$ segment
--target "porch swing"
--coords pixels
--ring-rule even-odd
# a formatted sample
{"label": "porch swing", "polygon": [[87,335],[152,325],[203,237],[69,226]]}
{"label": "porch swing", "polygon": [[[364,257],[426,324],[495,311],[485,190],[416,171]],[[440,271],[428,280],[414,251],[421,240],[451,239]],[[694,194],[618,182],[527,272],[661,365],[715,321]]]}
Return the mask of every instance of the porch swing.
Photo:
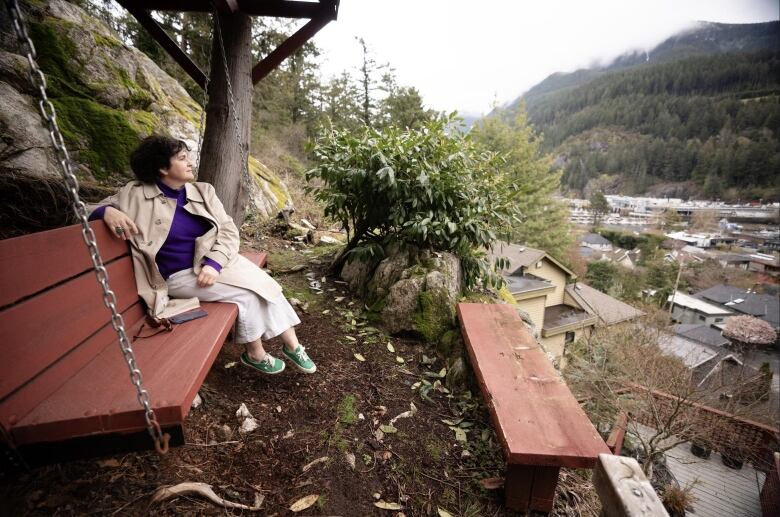
{"label": "porch swing", "polygon": [[[237,317],[235,304],[203,303],[209,316],[132,343],[129,337],[142,327],[146,313],[136,290],[129,245],[114,238],[100,221],[88,223],[86,205],[79,199],[78,187],[51,102],[47,99],[45,77],[36,64],[36,54],[16,0],[7,2],[21,47],[26,50],[33,86],[40,94],[39,107],[48,127],[79,224],[68,227],[0,241],[0,265],[5,273],[0,280],[0,341],[3,347],[3,360],[0,364],[0,477],[34,466],[73,459],[154,448],[163,455],[170,445],[184,444],[183,424],[193,400]],[[214,34],[218,36],[234,124],[238,123],[218,14],[214,9]],[[200,164],[209,76],[204,83],[204,111],[201,123],[196,164]],[[244,253],[259,267],[265,266],[265,253]],[[236,140],[247,175],[248,157],[237,133]],[[87,247],[72,246],[80,236]],[[132,388],[123,380],[129,369]]]}

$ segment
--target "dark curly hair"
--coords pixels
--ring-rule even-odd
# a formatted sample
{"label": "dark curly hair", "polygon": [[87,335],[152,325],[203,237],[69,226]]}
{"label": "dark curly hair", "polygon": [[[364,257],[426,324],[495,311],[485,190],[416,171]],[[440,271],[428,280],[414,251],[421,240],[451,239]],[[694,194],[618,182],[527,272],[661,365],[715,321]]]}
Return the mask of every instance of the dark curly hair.
{"label": "dark curly hair", "polygon": [[170,165],[171,158],[184,149],[189,150],[187,144],[181,140],[162,135],[151,135],[143,140],[135,150],[130,154],[130,165],[136,177],[142,182],[152,184],[160,177],[160,169],[167,169]]}

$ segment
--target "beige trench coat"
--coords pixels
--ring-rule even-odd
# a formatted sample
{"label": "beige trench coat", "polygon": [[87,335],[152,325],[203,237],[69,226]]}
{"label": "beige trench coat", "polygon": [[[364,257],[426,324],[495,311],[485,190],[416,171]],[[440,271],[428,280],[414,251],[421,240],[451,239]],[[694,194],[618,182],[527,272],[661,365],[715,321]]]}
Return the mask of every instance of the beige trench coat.
{"label": "beige trench coat", "polygon": [[[166,198],[157,185],[133,181],[120,188],[118,193],[102,201],[99,205],[111,205],[128,215],[135,223],[140,233],[132,236],[130,240],[137,289],[141,298],[146,302],[150,315],[156,318],[166,318],[197,306],[197,299],[169,299],[166,284],[155,262],[155,257],[167,238],[176,209],[176,199]],[[214,225],[211,229],[196,240],[193,267],[194,272],[198,275],[204,258],[212,259],[222,266],[217,282],[251,290],[271,303],[277,299],[282,290],[280,285],[261,269],[239,254],[239,232],[231,217],[226,213],[211,184],[199,182],[185,184],[187,200],[184,209],[192,214],[206,218]]]}

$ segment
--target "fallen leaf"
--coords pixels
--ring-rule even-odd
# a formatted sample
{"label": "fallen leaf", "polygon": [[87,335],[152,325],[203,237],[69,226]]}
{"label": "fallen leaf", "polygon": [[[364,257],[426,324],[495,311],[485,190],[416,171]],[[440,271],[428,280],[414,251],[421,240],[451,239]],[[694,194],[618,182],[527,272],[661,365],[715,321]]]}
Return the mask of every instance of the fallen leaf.
{"label": "fallen leaf", "polygon": [[445,510],[439,507],[437,507],[438,515],[440,517],[454,517],[452,514]]}
{"label": "fallen leaf", "polygon": [[504,479],[499,477],[495,477],[491,478],[485,478],[480,480],[480,484],[487,490],[493,490],[502,488],[504,485]]}
{"label": "fallen leaf", "polygon": [[329,314],[331,310],[327,309],[321,312],[323,313],[321,314],[325,315]]}
{"label": "fallen leaf", "polygon": [[354,454],[349,452],[345,452],[345,458],[348,464],[353,470],[357,467],[355,463],[356,459]]}
{"label": "fallen leaf", "polygon": [[397,432],[397,428],[396,428],[392,425],[380,425],[380,430],[386,434],[392,434]]}
{"label": "fallen leaf", "polygon": [[309,470],[314,466],[321,463],[327,462],[330,458],[328,456],[324,456],[314,460],[303,467],[301,471],[306,472]]}
{"label": "fallen leaf", "polygon": [[299,512],[307,509],[313,506],[320,496],[316,494],[312,494],[302,498],[293,503],[289,508],[293,512]]}
{"label": "fallen leaf", "polygon": [[294,434],[294,432],[291,428],[291,430],[288,430],[282,437],[282,439],[287,439],[291,438]]}
{"label": "fallen leaf", "polygon": [[379,501],[375,502],[374,501],[374,506],[386,510],[400,510],[403,508],[397,503],[386,502],[382,500]]}
{"label": "fallen leaf", "polygon": [[341,296],[334,298],[334,300],[337,304],[338,303],[342,302],[345,298],[346,297]]}
{"label": "fallen leaf", "polygon": [[374,435],[377,441],[382,441],[384,438],[384,433],[381,429],[377,429],[374,431]]}
{"label": "fallen leaf", "polygon": [[249,411],[245,403],[242,403],[238,409],[235,414],[239,422],[243,421],[243,420],[248,418],[252,418],[253,416]]}
{"label": "fallen leaf", "polygon": [[450,427],[450,429],[454,431],[456,440],[458,441],[465,442],[467,441],[467,437],[466,430],[459,427]]}
{"label": "fallen leaf", "polygon": [[225,369],[229,369],[235,366],[236,366],[237,362],[233,361],[225,364],[224,367]]}
{"label": "fallen leaf", "polygon": [[112,468],[121,466],[121,464],[117,459],[111,458],[112,459],[102,460],[98,461],[97,464],[102,467]]}
{"label": "fallen leaf", "polygon": [[351,336],[344,336],[347,340],[355,342],[356,340],[357,342],[356,338],[355,338]]}
{"label": "fallen leaf", "polygon": [[395,353],[395,349],[392,343],[388,342],[387,346],[387,350],[392,353]]}
{"label": "fallen leaf", "polygon": [[393,425],[398,420],[402,418],[407,418],[412,417],[417,413],[417,409],[413,402],[410,405],[410,410],[402,413],[390,420],[389,425]]}
{"label": "fallen leaf", "polygon": [[283,412],[282,411],[282,407],[280,406],[276,406],[276,411],[279,413]]}
{"label": "fallen leaf", "polygon": [[244,419],[239,429],[239,433],[248,433],[253,431],[259,427],[259,425],[253,417],[249,417]]}
{"label": "fallen leaf", "polygon": [[363,355],[358,353],[353,353],[354,357],[359,361],[363,362],[366,360],[364,356]]}
{"label": "fallen leaf", "polygon": [[400,363],[404,363],[405,361],[402,357],[398,356],[396,356],[396,362]]}

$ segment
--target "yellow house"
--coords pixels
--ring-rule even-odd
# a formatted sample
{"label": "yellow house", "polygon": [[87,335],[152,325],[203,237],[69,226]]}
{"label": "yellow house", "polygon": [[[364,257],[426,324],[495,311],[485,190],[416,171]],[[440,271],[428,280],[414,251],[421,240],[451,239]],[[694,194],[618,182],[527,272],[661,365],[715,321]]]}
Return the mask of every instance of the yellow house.
{"label": "yellow house", "polygon": [[519,308],[527,312],[535,326],[540,332],[540,340],[545,349],[561,362],[567,344],[589,334],[596,325],[611,325],[639,316],[642,312],[584,284],[576,283],[576,275],[557,260],[543,251],[516,244],[500,243],[492,250],[492,258],[503,257],[510,263],[502,272],[509,291],[517,302]]}

